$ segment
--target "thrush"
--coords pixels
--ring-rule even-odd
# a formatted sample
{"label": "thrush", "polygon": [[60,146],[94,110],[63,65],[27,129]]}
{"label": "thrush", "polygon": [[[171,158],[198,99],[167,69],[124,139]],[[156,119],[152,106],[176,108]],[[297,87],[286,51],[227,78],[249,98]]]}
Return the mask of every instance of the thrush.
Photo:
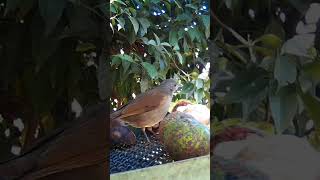
{"label": "thrush", "polygon": [[168,111],[170,104],[172,100],[173,94],[178,88],[178,85],[175,79],[165,79],[160,85],[141,94],[127,104],[121,107],[110,115],[110,120],[118,118],[128,124],[132,126],[137,128],[141,128],[148,142],[150,141],[145,131],[146,128],[151,127],[156,124],[160,122],[164,118]]}

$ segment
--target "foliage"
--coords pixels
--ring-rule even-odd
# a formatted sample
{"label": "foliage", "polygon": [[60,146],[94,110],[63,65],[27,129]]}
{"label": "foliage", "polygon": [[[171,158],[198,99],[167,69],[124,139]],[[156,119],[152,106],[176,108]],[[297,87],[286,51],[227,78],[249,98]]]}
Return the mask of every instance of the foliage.
{"label": "foliage", "polygon": [[156,0],[142,1],[135,0],[129,1],[115,0],[111,2],[111,25],[114,39],[111,50],[112,57],[111,62],[114,86],[113,91],[112,98],[117,100],[119,106],[124,103],[130,98],[132,93],[139,94],[161,80],[172,77],[180,77],[183,88],[176,98],[187,98],[202,103],[209,99],[209,78],[201,72],[205,69],[206,64],[207,42],[210,32],[209,26],[208,1],[194,1],[170,0],[160,1]]}
{"label": "foliage", "polygon": [[[317,131],[320,127],[319,100],[314,94],[319,81],[319,50],[314,47],[318,42],[315,30],[303,31],[295,27],[302,23],[302,17],[306,18],[306,26],[315,22],[310,22],[310,16],[309,9],[311,1],[273,1],[267,0],[242,2],[235,0],[227,0],[218,2],[214,10],[213,19],[215,23],[213,49],[211,56],[214,57],[212,80],[213,81],[214,101],[213,113],[220,121],[226,118],[241,118],[245,120],[260,122],[262,121],[273,122],[277,133],[293,133],[300,136],[306,135],[306,122],[311,118]],[[306,112],[308,116],[303,116]]]}

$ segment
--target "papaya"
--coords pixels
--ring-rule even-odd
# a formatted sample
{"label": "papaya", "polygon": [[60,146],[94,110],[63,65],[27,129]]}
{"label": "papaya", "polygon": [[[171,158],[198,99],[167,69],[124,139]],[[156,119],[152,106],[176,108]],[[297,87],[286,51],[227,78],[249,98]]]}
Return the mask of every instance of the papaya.
{"label": "papaya", "polygon": [[164,146],[166,150],[169,154],[173,160],[182,160],[205,155],[209,154],[210,150],[210,131],[208,127],[198,121],[192,116],[185,113],[179,112],[173,112],[164,118],[164,120],[160,122],[159,129],[159,135],[160,141]]}

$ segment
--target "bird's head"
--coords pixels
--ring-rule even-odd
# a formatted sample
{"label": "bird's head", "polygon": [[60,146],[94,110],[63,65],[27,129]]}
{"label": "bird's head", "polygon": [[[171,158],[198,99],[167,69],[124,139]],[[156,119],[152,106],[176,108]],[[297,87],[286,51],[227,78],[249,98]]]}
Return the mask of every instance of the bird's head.
{"label": "bird's head", "polygon": [[172,79],[168,79],[164,80],[162,83],[161,81],[160,87],[162,87],[169,90],[172,94],[174,92],[180,87],[179,85],[177,81],[178,80]]}

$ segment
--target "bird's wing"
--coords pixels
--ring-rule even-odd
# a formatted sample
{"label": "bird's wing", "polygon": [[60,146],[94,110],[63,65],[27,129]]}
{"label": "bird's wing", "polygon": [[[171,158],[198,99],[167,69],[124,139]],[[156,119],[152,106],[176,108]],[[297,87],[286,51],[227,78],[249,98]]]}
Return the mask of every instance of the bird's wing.
{"label": "bird's wing", "polygon": [[152,90],[147,92],[141,96],[139,96],[133,101],[122,109],[119,118],[123,118],[139,114],[154,110],[155,109],[167,102],[169,100],[170,96],[160,91],[152,91]]}

